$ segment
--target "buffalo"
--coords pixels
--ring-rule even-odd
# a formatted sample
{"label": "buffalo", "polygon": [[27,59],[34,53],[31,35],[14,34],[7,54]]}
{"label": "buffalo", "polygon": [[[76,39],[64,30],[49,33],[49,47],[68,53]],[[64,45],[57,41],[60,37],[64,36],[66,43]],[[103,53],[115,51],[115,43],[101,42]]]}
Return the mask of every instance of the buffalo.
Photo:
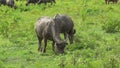
{"label": "buffalo", "polygon": [[35,4],[36,2],[37,4],[39,0],[27,0],[26,6],[27,6],[31,3]]}
{"label": "buffalo", "polygon": [[117,0],[105,0],[105,3],[108,4],[109,4],[109,2],[117,3],[119,1]]}
{"label": "buffalo", "polygon": [[74,25],[72,20],[69,16],[60,14],[56,14],[53,19],[55,23],[56,22],[58,24],[57,28],[59,28],[60,32],[60,33],[64,33],[64,37],[66,40],[68,36],[69,40],[70,44],[74,43],[73,42],[73,38],[76,31],[74,28]]}
{"label": "buffalo", "polygon": [[45,3],[46,6],[47,2],[49,3],[50,2],[52,6],[53,3],[57,3],[56,2],[55,0],[39,0],[38,3],[38,4]]}
{"label": "buffalo", "polygon": [[[52,50],[56,53],[64,53],[64,49],[66,45],[67,44],[65,40],[61,40],[60,35],[61,31],[62,33],[61,28],[63,28],[58,26],[61,26],[57,23],[59,22],[54,22],[53,18],[47,17],[43,17],[39,18],[35,24],[35,30],[38,40],[38,51],[40,51],[44,53],[46,52],[47,40],[51,40],[52,42]],[[43,39],[44,41],[44,46],[45,47],[41,48],[41,43]]]}
{"label": "buffalo", "polygon": [[0,0],[0,5],[3,4],[4,5],[8,5],[8,6],[13,8],[16,9],[16,6],[14,4],[14,0]]}
{"label": "buffalo", "polygon": [[55,0],[27,0],[26,6],[30,4],[31,3],[36,4],[37,3],[38,4],[45,3],[46,6],[47,2],[50,2],[52,6],[52,3],[56,3]]}

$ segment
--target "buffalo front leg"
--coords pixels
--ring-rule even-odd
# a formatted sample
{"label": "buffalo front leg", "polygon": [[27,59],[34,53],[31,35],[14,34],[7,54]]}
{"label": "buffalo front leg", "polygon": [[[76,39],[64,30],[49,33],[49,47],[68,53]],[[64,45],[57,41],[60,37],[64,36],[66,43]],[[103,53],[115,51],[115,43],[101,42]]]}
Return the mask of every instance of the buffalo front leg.
{"label": "buffalo front leg", "polygon": [[112,2],[115,4],[117,4],[117,1]]}
{"label": "buffalo front leg", "polygon": [[53,4],[51,0],[51,6]]}
{"label": "buffalo front leg", "polygon": [[104,2],[107,4],[107,1]]}
{"label": "buffalo front leg", "polygon": [[41,2],[41,0],[39,0],[38,3],[39,5]]}
{"label": "buffalo front leg", "polygon": [[68,36],[68,34],[66,33],[64,33],[64,39],[67,40]]}

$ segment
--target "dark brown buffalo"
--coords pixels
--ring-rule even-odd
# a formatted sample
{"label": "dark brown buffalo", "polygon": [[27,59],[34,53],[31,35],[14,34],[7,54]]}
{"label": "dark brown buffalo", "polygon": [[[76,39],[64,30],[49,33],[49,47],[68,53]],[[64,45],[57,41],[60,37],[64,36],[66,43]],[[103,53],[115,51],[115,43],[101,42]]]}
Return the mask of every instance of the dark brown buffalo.
{"label": "dark brown buffalo", "polygon": [[[42,17],[36,22],[35,26],[35,30],[38,40],[39,44],[38,49],[38,51],[42,51],[43,53],[46,52],[47,40],[51,40],[53,43],[52,44],[52,48],[54,52],[59,53],[64,53],[64,49],[66,45],[66,41],[62,40],[61,40],[60,36],[61,28],[59,28],[59,24],[56,22],[54,22],[52,18],[46,17]],[[44,41],[44,46],[42,50],[41,46],[41,43],[43,39]]]}
{"label": "dark brown buffalo", "polygon": [[49,3],[50,1],[51,5],[54,3],[56,3],[55,0],[39,0],[38,4],[39,2],[39,4],[44,3],[45,3],[46,6],[47,2]]}
{"label": "dark brown buffalo", "polygon": [[60,33],[64,33],[65,40],[66,38],[67,40],[67,36],[68,37],[71,45],[73,42],[73,38],[76,31],[75,31],[73,22],[71,18],[69,16],[60,14],[55,14],[57,15],[53,18],[54,22],[55,22],[59,25],[57,27],[59,28],[60,32]]}
{"label": "dark brown buffalo", "polygon": [[4,5],[8,5],[8,6],[16,9],[16,6],[14,4],[14,0],[0,0],[0,5],[3,4]]}
{"label": "dark brown buffalo", "polygon": [[119,1],[117,0],[105,0],[105,3],[108,4],[109,4],[109,2],[117,3]]}
{"label": "dark brown buffalo", "polygon": [[55,0],[27,0],[26,6],[30,4],[31,3],[36,4],[37,3],[38,4],[45,3],[46,6],[47,2],[50,2],[52,6],[53,1],[55,3],[56,3]]}
{"label": "dark brown buffalo", "polygon": [[31,3],[35,4],[36,2],[37,4],[39,0],[27,0],[26,6],[27,6]]}

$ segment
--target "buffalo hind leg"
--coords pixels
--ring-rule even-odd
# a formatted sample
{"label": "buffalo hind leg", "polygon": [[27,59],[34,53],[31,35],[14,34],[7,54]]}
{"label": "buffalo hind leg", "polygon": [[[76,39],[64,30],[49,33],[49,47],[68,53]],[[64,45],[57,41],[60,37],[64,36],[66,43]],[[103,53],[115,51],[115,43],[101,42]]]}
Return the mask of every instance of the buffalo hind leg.
{"label": "buffalo hind leg", "polygon": [[38,39],[38,51],[42,51],[41,45],[42,39],[43,38],[41,38],[38,36],[37,35]]}
{"label": "buffalo hind leg", "polygon": [[44,39],[44,46],[42,52],[45,53],[46,52],[47,40],[48,39]]}
{"label": "buffalo hind leg", "polygon": [[105,3],[108,4],[108,0],[105,0]]}
{"label": "buffalo hind leg", "polygon": [[55,41],[53,41],[52,45],[52,49],[55,53]]}
{"label": "buffalo hind leg", "polygon": [[44,0],[44,4],[47,5],[47,1],[45,0]]}
{"label": "buffalo hind leg", "polygon": [[54,3],[57,3],[55,2],[57,1],[53,0]]}

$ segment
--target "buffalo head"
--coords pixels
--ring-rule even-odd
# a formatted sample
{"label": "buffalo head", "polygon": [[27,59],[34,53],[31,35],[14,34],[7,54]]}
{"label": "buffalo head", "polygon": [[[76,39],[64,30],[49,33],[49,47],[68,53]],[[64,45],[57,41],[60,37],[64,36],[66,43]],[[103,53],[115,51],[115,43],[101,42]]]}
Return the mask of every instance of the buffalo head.
{"label": "buffalo head", "polygon": [[58,54],[60,54],[64,53],[64,49],[67,44],[66,41],[61,41],[63,42],[55,43],[55,52]]}

